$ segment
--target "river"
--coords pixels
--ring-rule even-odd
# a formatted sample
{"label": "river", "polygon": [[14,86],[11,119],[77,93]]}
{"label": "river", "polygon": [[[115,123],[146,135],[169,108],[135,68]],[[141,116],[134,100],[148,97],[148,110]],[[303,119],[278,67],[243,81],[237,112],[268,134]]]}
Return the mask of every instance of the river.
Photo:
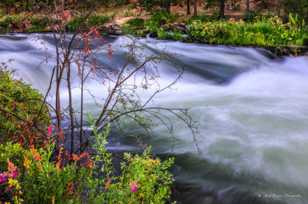
{"label": "river", "polygon": [[[153,136],[148,136],[142,140],[153,146],[154,152],[160,155],[172,155],[176,157],[176,164],[174,170],[177,182],[181,184],[179,196],[183,203],[207,203],[236,204],[271,203],[308,204],[308,56],[276,58],[270,53],[262,49],[203,45],[143,38],[133,40],[143,48],[137,52],[141,55],[136,57],[136,61],[146,56],[163,54],[168,56],[168,60],[163,60],[147,66],[155,66],[159,73],[158,81],[161,86],[168,84],[176,77],[179,67],[184,69],[184,73],[180,80],[171,88],[157,95],[152,104],[159,106],[178,108],[187,108],[197,126],[197,133],[193,137],[190,130],[178,118],[170,116],[173,129],[172,135],[163,125],[154,120]],[[48,85],[51,64],[54,63],[55,49],[51,35],[47,34],[16,34],[0,36],[0,62],[8,62],[9,67],[15,69],[15,76],[22,79],[44,93]],[[107,39],[112,46],[113,52],[112,60],[107,58],[106,44],[98,45],[103,48],[96,54],[99,62],[108,68],[117,67],[124,63],[130,38],[123,36]],[[137,148],[136,142],[140,139],[129,135],[140,130],[136,128],[128,128],[130,132],[114,140],[110,147],[132,151]],[[102,97],[105,88],[95,82],[89,82],[86,86],[97,98]],[[86,99],[86,111],[94,113],[99,110],[89,95]],[[141,100],[150,94],[150,90],[140,90]],[[78,98],[78,90],[77,86],[72,94]]]}

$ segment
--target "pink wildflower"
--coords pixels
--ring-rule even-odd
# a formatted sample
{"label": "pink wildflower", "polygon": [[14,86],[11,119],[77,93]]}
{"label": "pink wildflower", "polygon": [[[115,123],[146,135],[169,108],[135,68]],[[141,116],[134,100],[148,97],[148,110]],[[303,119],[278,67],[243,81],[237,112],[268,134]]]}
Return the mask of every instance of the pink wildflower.
{"label": "pink wildflower", "polygon": [[17,167],[9,160],[7,161],[8,165],[8,176],[11,178],[16,179],[14,178],[18,177],[19,173]]}
{"label": "pink wildflower", "polygon": [[18,170],[14,170],[16,171],[10,172],[10,177],[13,179],[17,178],[19,174]]}
{"label": "pink wildflower", "polygon": [[134,181],[130,183],[130,189],[132,193],[134,193],[138,191],[138,183],[135,181]]}
{"label": "pink wildflower", "polygon": [[53,129],[52,125],[49,125],[48,128],[48,136],[52,136]]}
{"label": "pink wildflower", "polygon": [[1,173],[0,176],[0,185],[6,183],[8,179],[8,177],[7,173]]}

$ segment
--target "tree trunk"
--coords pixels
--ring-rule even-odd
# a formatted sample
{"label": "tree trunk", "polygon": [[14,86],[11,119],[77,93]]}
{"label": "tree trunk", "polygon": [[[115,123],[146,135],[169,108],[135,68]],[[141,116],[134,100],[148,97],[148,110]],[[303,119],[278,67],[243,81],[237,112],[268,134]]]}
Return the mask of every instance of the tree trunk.
{"label": "tree trunk", "polygon": [[249,13],[250,11],[250,0],[246,0],[246,12]]}
{"label": "tree trunk", "polygon": [[197,16],[198,14],[198,0],[194,0],[194,16]]}
{"label": "tree trunk", "polygon": [[187,13],[186,11],[187,15],[190,15],[191,14],[190,7],[190,0],[186,0],[186,5],[187,3],[186,7],[187,5]]}
{"label": "tree trunk", "polygon": [[9,15],[10,13],[10,5],[6,4],[6,14]]}
{"label": "tree trunk", "polygon": [[170,13],[171,1],[172,0],[161,0],[161,7],[166,11],[169,13]]}
{"label": "tree trunk", "polygon": [[219,18],[224,18],[225,16],[224,12],[225,8],[225,0],[220,0],[220,5]]}

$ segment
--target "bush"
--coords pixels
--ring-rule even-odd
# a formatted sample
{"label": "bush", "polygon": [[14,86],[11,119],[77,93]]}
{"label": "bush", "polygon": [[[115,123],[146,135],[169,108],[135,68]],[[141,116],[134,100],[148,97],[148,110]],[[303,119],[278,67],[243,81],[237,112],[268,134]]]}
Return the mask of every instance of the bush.
{"label": "bush", "polygon": [[[121,204],[130,203],[166,203],[170,198],[171,191],[170,189],[173,182],[173,177],[168,171],[173,163],[173,159],[162,162],[158,159],[152,158],[150,149],[148,149],[141,155],[124,154],[124,160],[121,165],[120,176],[112,176],[113,169],[111,155],[106,149],[105,146],[107,143],[107,138],[110,132],[110,126],[107,126],[103,132],[98,132],[94,125],[92,125],[93,132],[95,140],[93,147],[96,151],[96,156],[92,157],[96,165],[96,168],[93,175],[105,175],[105,179],[89,177],[88,182],[88,203],[117,203]],[[97,186],[104,186],[102,192],[97,192]],[[90,124],[94,124],[94,118],[89,117]],[[99,168],[99,163],[103,162],[102,168]]]}
{"label": "bush", "polygon": [[86,19],[85,17],[77,17],[73,18],[70,22],[68,22],[66,26],[68,31],[73,32],[77,31],[77,29],[81,29],[82,30],[87,29],[94,26],[98,27],[103,25],[109,21],[110,19],[111,18],[107,16],[103,16],[93,15],[95,16],[91,16]]}
{"label": "bush", "polygon": [[294,13],[298,15],[299,15],[300,18],[305,20],[308,21],[308,1],[306,0],[282,0],[282,3],[287,14],[288,13]]}
{"label": "bush", "polygon": [[73,164],[60,168],[60,166],[56,163],[51,163],[52,148],[44,149],[36,149],[32,148],[29,150],[23,148],[18,144],[7,143],[7,144],[0,144],[0,153],[1,151],[0,162],[1,166],[0,177],[2,177],[2,182],[0,179],[0,201],[5,202],[14,201],[14,203],[73,203],[80,202],[81,198],[81,186],[86,175],[88,175],[90,171],[85,168],[77,168],[77,166]]}
{"label": "bush", "polygon": [[243,45],[266,46],[276,46],[299,45],[303,44],[302,40],[305,34],[304,30],[305,29],[291,23],[283,24],[281,20],[277,17],[272,17],[270,18],[262,18],[256,19],[251,22],[246,22],[241,21],[237,22],[221,21],[213,21],[203,22],[198,20],[190,22],[189,27],[189,34],[194,40],[211,44]]}
{"label": "bush", "polygon": [[145,26],[147,30],[148,31],[153,33],[157,33],[157,31],[161,29],[161,26],[174,22],[176,20],[176,16],[173,15],[165,11],[159,11],[161,12],[156,12],[152,15],[150,19],[145,22]]}
{"label": "bush", "polygon": [[107,199],[108,203],[165,203],[168,201],[171,194],[170,187],[173,183],[173,179],[171,175],[168,171],[173,162],[172,159],[162,162],[158,159],[152,159],[148,150],[141,156],[137,155],[133,156],[130,154],[125,154],[125,162],[122,163],[122,174],[119,178],[118,182],[110,186],[107,195]]}
{"label": "bush", "polygon": [[42,105],[42,97],[40,93],[21,81],[13,80],[10,73],[0,70],[0,143],[4,143],[10,141],[15,142],[19,142],[27,146],[30,145],[42,145],[45,141],[45,137],[43,133],[39,129],[45,131],[50,121],[47,107],[44,105]]}
{"label": "bush", "polygon": [[131,34],[139,36],[144,36],[145,34],[145,28],[144,23],[145,23],[144,19],[139,18],[135,18],[130,20],[123,26],[123,29],[124,33]]}
{"label": "bush", "polygon": [[0,18],[0,32],[12,32],[14,28],[15,29],[18,28],[21,24],[22,19],[22,15],[12,15],[8,16],[4,16],[1,20]]}
{"label": "bush", "polygon": [[31,27],[26,31],[29,32],[41,32],[45,31],[47,27],[50,23],[50,19],[47,17],[40,17],[42,18],[36,17],[32,17],[31,20]]}
{"label": "bush", "polygon": [[110,19],[111,18],[107,16],[103,16],[95,15],[94,16],[90,16],[87,20],[87,22],[88,26],[92,27],[93,26],[101,26],[108,22]]}
{"label": "bush", "polygon": [[[29,203],[124,203],[166,203],[169,199],[171,191],[170,187],[173,182],[172,177],[168,170],[172,164],[172,160],[162,162],[158,159],[153,159],[148,151],[139,156],[133,156],[130,154],[125,154],[125,162],[122,163],[122,171],[120,176],[116,176],[112,178],[107,174],[97,174],[100,170],[99,165],[95,166],[88,153],[84,153],[80,155],[73,155],[71,162],[63,166],[64,157],[57,156],[57,160],[52,162],[53,145],[48,148],[40,149],[31,148],[26,150],[18,144],[7,143],[0,145],[0,202]],[[101,161],[105,161],[105,158],[100,157]]]}

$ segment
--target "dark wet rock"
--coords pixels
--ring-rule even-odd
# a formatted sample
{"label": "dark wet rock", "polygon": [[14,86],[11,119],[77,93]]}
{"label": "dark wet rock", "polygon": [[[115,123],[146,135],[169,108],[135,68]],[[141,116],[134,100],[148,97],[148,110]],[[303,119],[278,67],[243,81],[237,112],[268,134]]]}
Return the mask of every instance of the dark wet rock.
{"label": "dark wet rock", "polygon": [[177,31],[175,32],[187,33],[188,31],[188,30],[187,26],[183,23],[175,23],[171,24],[166,24],[162,26],[162,30],[163,29],[166,31],[174,32]]}
{"label": "dark wet rock", "polygon": [[186,25],[183,23],[175,23],[173,24],[172,25],[172,26],[174,29],[183,33],[187,33],[188,29]]}
{"label": "dark wet rock", "polygon": [[121,27],[117,24],[111,23],[113,24],[108,24],[103,27],[102,30],[104,32],[110,35],[122,35],[123,33]]}
{"label": "dark wet rock", "polygon": [[308,37],[303,39],[303,44],[304,46],[308,46]]}

